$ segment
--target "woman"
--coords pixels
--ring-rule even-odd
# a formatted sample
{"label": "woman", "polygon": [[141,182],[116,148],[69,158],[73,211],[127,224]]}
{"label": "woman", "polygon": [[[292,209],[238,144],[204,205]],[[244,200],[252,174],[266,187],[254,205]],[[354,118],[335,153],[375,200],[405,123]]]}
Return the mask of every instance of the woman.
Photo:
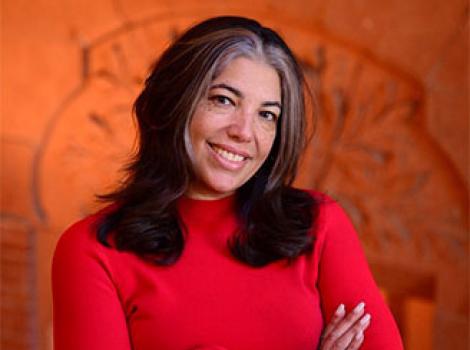
{"label": "woman", "polygon": [[75,224],[63,234],[56,249],[52,264],[55,349],[316,349],[402,349],[401,341],[395,324],[372,278],[353,227],[340,207],[325,195],[291,188],[300,152],[304,145],[305,120],[302,73],[292,53],[278,34],[253,20],[237,17],[217,17],[205,21],[188,30],[165,51],[157,62],[134,106],[139,128],[139,149],[128,170],[128,177],[120,189],[103,198],[114,203],[101,211]]}

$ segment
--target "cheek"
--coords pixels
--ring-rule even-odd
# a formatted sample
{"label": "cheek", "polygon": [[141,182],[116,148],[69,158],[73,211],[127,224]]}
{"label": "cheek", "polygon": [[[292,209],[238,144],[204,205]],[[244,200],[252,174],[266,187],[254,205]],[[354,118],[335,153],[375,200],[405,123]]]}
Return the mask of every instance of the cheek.
{"label": "cheek", "polygon": [[214,113],[204,104],[200,104],[197,108],[194,114],[190,123],[189,129],[189,133],[193,147],[199,148],[205,145],[205,140],[211,137],[217,130],[219,126],[221,118]]}
{"label": "cheek", "polygon": [[274,143],[276,132],[275,130],[271,130],[269,131],[264,131],[260,137],[259,136],[259,141],[260,153],[264,159],[265,158],[267,157]]}
{"label": "cheek", "polygon": [[208,127],[207,129],[207,124],[204,119],[203,116],[197,115],[195,114],[190,124],[189,131],[190,140],[194,150],[196,150],[201,147],[201,142],[204,140],[207,133]]}

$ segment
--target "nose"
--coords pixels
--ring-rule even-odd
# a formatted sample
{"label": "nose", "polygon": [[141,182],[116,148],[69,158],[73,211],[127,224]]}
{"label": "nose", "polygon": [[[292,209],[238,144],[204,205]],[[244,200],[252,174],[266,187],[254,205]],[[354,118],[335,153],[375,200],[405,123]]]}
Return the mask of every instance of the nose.
{"label": "nose", "polygon": [[250,112],[246,111],[240,111],[234,115],[229,126],[228,125],[227,131],[228,135],[233,139],[240,142],[250,142],[253,137],[254,128],[253,123],[253,118]]}

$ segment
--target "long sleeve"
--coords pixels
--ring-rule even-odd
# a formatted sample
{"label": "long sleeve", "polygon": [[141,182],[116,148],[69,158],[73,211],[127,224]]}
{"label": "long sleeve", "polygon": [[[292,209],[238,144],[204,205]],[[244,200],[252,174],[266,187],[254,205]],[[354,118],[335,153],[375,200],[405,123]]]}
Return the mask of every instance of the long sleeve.
{"label": "long sleeve", "polygon": [[365,339],[361,349],[371,349],[392,350],[403,349],[400,335],[395,322],[388,308],[383,299],[370,271],[358,237],[349,219],[339,205],[332,201],[324,205],[323,226],[319,237],[322,241],[318,280],[323,312],[328,323],[340,303],[344,303],[348,312],[357,304],[362,301],[366,303],[365,311],[371,314],[371,324],[365,332]]}
{"label": "long sleeve", "polygon": [[120,301],[112,276],[112,272],[105,251],[106,247],[101,246],[94,238],[88,221],[83,221],[74,225],[61,236],[55,250],[52,266],[53,317],[54,350],[100,350],[104,349],[123,350],[131,349],[125,316]]}

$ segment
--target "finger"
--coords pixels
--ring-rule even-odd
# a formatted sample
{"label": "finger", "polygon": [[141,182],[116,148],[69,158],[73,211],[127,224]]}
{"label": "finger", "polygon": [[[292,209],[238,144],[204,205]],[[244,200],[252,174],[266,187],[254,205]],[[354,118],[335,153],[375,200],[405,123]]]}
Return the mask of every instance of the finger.
{"label": "finger", "polygon": [[340,304],[336,310],[332,318],[325,329],[322,336],[323,338],[327,337],[330,333],[343,318],[344,318],[345,314],[345,308],[344,304]]}
{"label": "finger", "polygon": [[364,334],[361,330],[361,332],[357,333],[352,340],[349,345],[347,349],[350,350],[358,350],[363,342],[364,340]]}
{"label": "finger", "polygon": [[[348,329],[350,329],[359,318],[363,315],[364,311],[365,304],[362,302],[355,307],[353,311],[349,313],[346,317],[342,319],[336,324],[334,326],[329,332],[329,333],[324,336],[322,345],[322,349],[327,349],[334,344],[346,333]],[[353,333],[351,333],[352,338]],[[348,342],[346,345],[350,343]]]}
{"label": "finger", "polygon": [[348,314],[346,316],[342,321],[338,323],[334,330],[332,330],[331,335],[335,337],[336,338],[338,338],[343,334],[350,328],[351,328],[356,321],[364,314],[365,303],[361,302]]}
{"label": "finger", "polygon": [[[353,327],[352,327],[341,336],[334,344],[336,349],[356,349],[355,342],[359,340],[364,337],[364,333],[365,329],[369,326],[370,322],[370,314],[366,314],[366,315],[356,322]],[[357,336],[359,339],[356,339]],[[362,339],[361,342],[362,344]]]}

